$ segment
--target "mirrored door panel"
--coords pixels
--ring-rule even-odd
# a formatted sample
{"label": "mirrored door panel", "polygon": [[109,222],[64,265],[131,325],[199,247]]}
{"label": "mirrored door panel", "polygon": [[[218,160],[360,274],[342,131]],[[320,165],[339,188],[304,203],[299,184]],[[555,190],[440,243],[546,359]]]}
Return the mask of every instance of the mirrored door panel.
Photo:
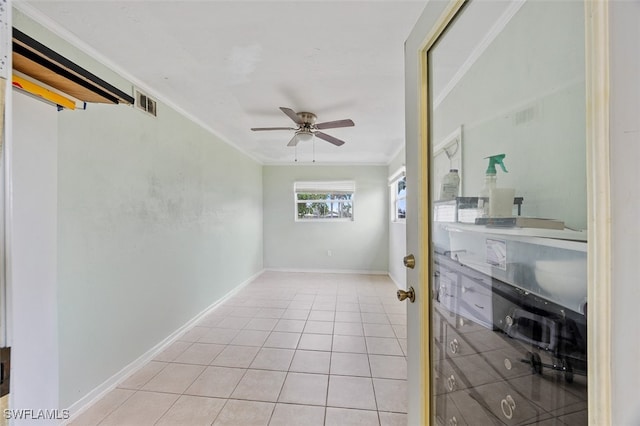
{"label": "mirrored door panel", "polygon": [[432,260],[431,299],[432,411],[436,425],[581,425],[587,423],[587,230],[584,4],[577,1],[470,1],[461,9],[428,53],[430,171]]}

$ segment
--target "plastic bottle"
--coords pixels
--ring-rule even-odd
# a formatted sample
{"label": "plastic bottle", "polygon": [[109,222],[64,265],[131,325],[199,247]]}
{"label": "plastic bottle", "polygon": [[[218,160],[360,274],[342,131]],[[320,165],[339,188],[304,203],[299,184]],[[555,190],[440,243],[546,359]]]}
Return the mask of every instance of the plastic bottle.
{"label": "plastic bottle", "polygon": [[460,179],[457,169],[450,169],[449,173],[446,174],[443,179],[441,184],[440,199],[442,201],[446,201],[453,200],[457,197],[459,192]]}
{"label": "plastic bottle", "polygon": [[506,173],[507,171],[503,161],[507,154],[499,154],[493,156],[485,157],[485,159],[489,159],[489,165],[486,171],[484,185],[479,194],[478,204],[478,208],[481,209],[480,217],[490,217],[489,205],[490,207],[489,198],[492,191],[496,189],[497,181],[497,177],[496,164],[500,165],[501,169]]}

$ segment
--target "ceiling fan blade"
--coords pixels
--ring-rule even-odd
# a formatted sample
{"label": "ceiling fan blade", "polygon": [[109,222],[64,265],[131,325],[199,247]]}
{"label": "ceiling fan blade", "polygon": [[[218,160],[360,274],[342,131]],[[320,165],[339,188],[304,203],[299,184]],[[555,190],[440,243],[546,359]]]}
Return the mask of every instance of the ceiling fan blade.
{"label": "ceiling fan blade", "polygon": [[327,122],[319,123],[314,126],[318,129],[327,129],[334,128],[347,127],[351,127],[355,125],[353,121],[350,119],[345,119],[343,120],[339,120]]}
{"label": "ceiling fan blade", "polygon": [[295,111],[289,108],[284,107],[280,107],[281,111],[283,112],[292,120],[297,124],[303,124],[302,120],[298,116]]}
{"label": "ceiling fan blade", "polygon": [[296,130],[295,128],[287,127],[260,127],[256,128],[251,128],[252,131],[256,131],[275,130]]}
{"label": "ceiling fan blade", "polygon": [[287,145],[287,146],[292,147],[296,146],[298,144],[299,140],[296,133],[293,137]]}
{"label": "ceiling fan blade", "polygon": [[318,131],[314,133],[315,135],[316,136],[320,138],[337,146],[342,146],[345,142],[339,139],[321,132]]}

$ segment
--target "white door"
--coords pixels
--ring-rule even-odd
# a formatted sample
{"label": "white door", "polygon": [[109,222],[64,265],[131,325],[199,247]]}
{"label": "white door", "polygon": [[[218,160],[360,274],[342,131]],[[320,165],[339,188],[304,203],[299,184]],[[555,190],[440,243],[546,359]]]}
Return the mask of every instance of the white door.
{"label": "white door", "polygon": [[[52,410],[58,408],[57,279],[57,145],[57,107],[14,89],[11,114],[12,138],[7,154],[11,172],[10,220],[9,224],[11,277],[9,282],[11,301],[9,317],[10,333],[10,344],[12,348],[11,409],[44,409]],[[15,424],[27,424],[27,420],[20,421],[16,420]],[[43,425],[56,423],[43,420]]]}
{"label": "white door", "polygon": [[412,303],[407,299],[401,303],[408,303],[407,316],[408,357],[408,426],[428,424],[430,417],[429,387],[430,383],[428,328],[428,289],[429,258],[426,222],[427,204],[426,157],[424,142],[420,139],[424,120],[420,113],[421,92],[423,85],[423,76],[420,72],[422,61],[421,51],[426,39],[448,6],[446,2],[428,2],[405,44],[405,68],[406,162],[407,207],[406,216],[406,254],[415,256],[415,268],[407,268],[406,289],[413,287],[416,300]]}
{"label": "white door", "polygon": [[[589,415],[586,384],[593,385],[587,362],[587,307],[598,303],[588,290],[587,251],[593,255],[593,241],[587,242],[587,132],[587,99],[592,82],[586,82],[585,33],[591,32],[582,2],[483,2],[475,1],[429,2],[406,43],[407,245],[407,253],[415,257],[415,267],[407,272],[407,286],[415,289],[415,302],[408,307],[409,424],[556,424],[585,424]],[[439,186],[447,161],[462,174],[458,202],[438,202]],[[492,175],[496,165],[500,191],[490,191],[489,211],[479,210],[478,199],[487,175]],[[515,199],[506,212],[496,202],[511,188],[515,189]],[[459,135],[456,149],[446,151],[454,135]],[[524,223],[523,216],[554,221]],[[497,160],[503,160],[509,173],[504,175]]]}

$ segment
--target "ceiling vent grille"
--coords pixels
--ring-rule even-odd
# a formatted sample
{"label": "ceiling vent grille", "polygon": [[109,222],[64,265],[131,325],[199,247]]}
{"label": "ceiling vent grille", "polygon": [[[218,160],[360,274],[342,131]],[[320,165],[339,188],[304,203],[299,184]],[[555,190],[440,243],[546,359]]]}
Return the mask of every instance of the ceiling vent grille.
{"label": "ceiling vent grille", "polygon": [[135,103],[138,108],[155,117],[157,116],[157,101],[153,99],[144,93],[136,89],[135,94],[136,103]]}
{"label": "ceiling vent grille", "polygon": [[536,119],[538,115],[538,109],[535,104],[516,112],[514,116],[515,125],[521,125]]}

